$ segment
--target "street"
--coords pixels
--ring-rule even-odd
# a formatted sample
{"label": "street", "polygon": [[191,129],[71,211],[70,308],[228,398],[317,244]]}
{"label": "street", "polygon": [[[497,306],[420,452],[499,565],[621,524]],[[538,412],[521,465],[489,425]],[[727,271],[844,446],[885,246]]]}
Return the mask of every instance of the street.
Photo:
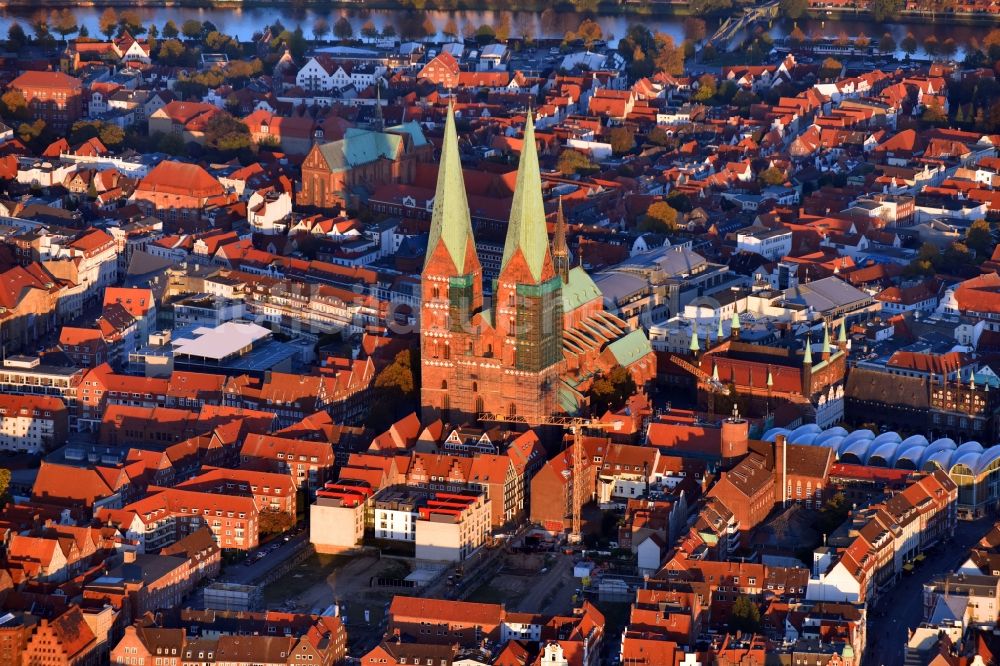
{"label": "street", "polygon": [[864,657],[864,666],[902,666],[909,629],[916,628],[923,619],[923,584],[937,575],[953,571],[965,561],[972,546],[989,531],[993,524],[991,519],[982,519],[975,521],[959,521],[954,537],[941,543],[937,549],[927,554],[925,561],[915,568],[912,574],[903,576],[883,594],[877,605],[869,609],[868,644]]}
{"label": "street", "polygon": [[263,578],[266,574],[289,558],[296,554],[308,541],[308,531],[292,537],[287,543],[282,543],[280,547],[260,559],[255,559],[252,564],[248,566],[242,561],[226,566],[219,577],[221,581],[240,584],[254,584]]}

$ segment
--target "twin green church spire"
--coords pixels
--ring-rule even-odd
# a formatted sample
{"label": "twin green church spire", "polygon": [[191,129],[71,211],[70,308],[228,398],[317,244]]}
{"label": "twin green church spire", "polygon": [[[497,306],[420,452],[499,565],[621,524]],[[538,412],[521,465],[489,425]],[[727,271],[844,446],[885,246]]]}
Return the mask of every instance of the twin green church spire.
{"label": "twin green church spire", "polygon": [[[500,271],[501,275],[519,248],[536,283],[541,280],[549,243],[541,185],[541,178],[532,119],[529,113],[527,120]],[[459,274],[465,274],[465,262],[469,245],[474,243],[470,216],[461,163],[453,107],[449,105],[446,120],[425,265],[440,243],[444,244]]]}

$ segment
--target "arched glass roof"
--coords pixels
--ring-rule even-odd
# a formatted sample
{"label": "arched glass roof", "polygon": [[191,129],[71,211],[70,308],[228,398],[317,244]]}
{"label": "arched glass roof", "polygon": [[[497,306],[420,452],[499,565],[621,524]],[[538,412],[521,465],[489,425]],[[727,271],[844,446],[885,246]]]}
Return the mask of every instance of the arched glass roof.
{"label": "arched glass roof", "polygon": [[898,466],[920,470],[940,468],[950,473],[958,464],[966,467],[978,476],[994,469],[1000,469],[1000,444],[988,446],[976,441],[969,441],[960,445],[950,438],[940,438],[931,442],[924,435],[915,435],[904,438],[894,431],[878,434],[866,429],[849,432],[840,426],[822,429],[814,424],[808,424],[792,430],[785,428],[771,428],[764,436],[764,440],[773,441],[779,434],[785,436],[790,443],[826,447],[833,449],[838,460],[850,455],[864,465],[876,460],[878,464],[894,468]]}

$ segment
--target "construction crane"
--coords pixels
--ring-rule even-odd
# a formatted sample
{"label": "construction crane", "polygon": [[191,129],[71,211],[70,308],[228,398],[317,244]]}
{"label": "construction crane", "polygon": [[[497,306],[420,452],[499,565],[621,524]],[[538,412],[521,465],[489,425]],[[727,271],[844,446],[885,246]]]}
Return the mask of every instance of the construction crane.
{"label": "construction crane", "polygon": [[545,425],[557,426],[570,430],[573,436],[572,456],[573,462],[572,525],[568,540],[572,545],[582,542],[582,520],[581,513],[583,501],[583,485],[582,481],[584,474],[582,433],[584,429],[621,431],[623,425],[623,421],[604,422],[594,418],[566,416],[550,416],[532,424],[525,417],[513,415],[505,416],[484,411],[478,415],[479,422],[501,422],[540,426]]}

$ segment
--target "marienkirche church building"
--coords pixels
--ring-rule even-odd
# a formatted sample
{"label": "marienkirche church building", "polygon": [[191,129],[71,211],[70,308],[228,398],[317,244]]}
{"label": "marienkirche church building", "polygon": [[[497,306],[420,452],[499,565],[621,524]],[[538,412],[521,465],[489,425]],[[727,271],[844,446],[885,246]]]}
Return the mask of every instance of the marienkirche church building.
{"label": "marienkirche church building", "polygon": [[587,408],[585,394],[594,378],[618,365],[628,368],[640,387],[655,378],[655,356],[642,330],[630,330],[622,319],[605,311],[601,292],[582,267],[571,267],[561,207],[550,247],[532,119],[528,117],[499,276],[493,285],[491,302],[484,303],[482,270],[476,250],[463,178],[453,111],[448,110],[434,202],[430,235],[422,276],[421,343],[421,402],[424,419],[441,418],[454,424],[473,420],[476,413],[490,411],[536,423],[552,415],[581,413]]}

